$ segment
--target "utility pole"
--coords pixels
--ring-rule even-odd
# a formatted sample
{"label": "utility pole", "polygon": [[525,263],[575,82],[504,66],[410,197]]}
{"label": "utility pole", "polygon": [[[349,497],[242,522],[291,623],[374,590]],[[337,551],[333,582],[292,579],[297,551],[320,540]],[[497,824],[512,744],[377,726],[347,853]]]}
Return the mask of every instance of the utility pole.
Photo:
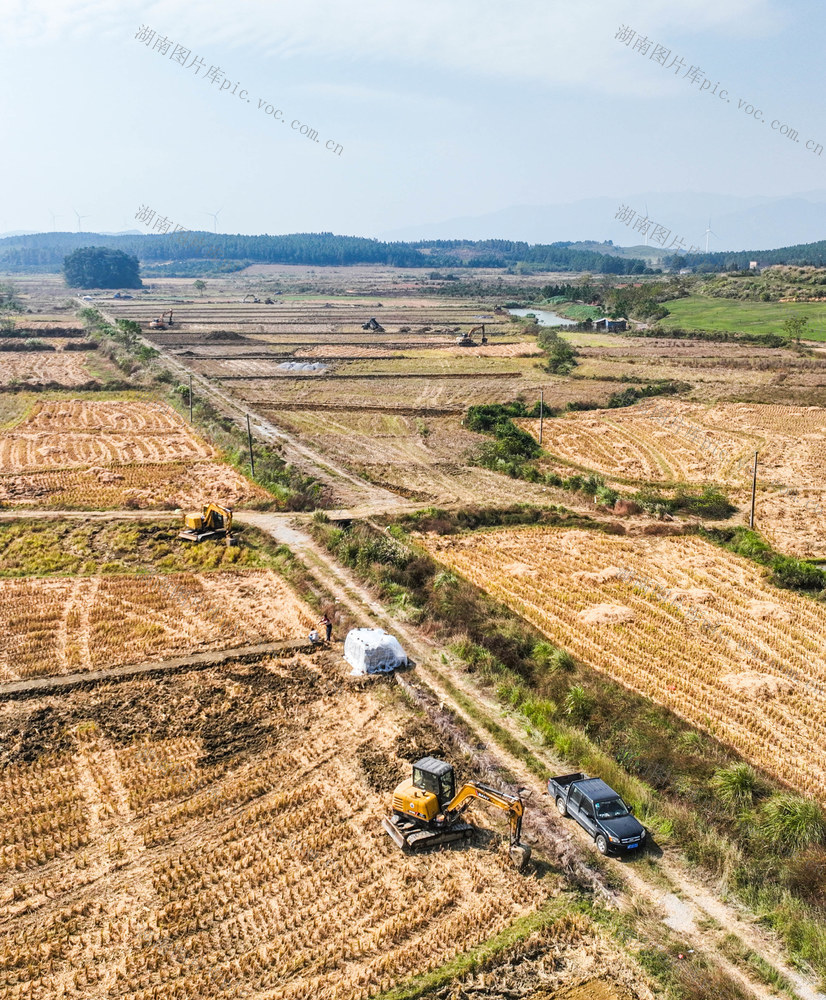
{"label": "utility pole", "polygon": [[544,408],[544,389],[540,389],[540,413],[539,436],[539,444],[541,448],[543,437],[543,430]]}
{"label": "utility pole", "polygon": [[754,457],[753,479],[751,505],[750,522],[750,528],[754,529],[755,511],[756,487],[757,477],[757,470],[758,452],[755,450]]}
{"label": "utility pole", "polygon": [[193,377],[191,373],[189,375],[189,421],[191,425],[193,421],[193,390],[192,383]]}
{"label": "utility pole", "polygon": [[254,478],[255,474],[254,462],[253,447],[250,419],[250,415],[248,413],[246,417],[247,424],[250,461],[252,478]]}

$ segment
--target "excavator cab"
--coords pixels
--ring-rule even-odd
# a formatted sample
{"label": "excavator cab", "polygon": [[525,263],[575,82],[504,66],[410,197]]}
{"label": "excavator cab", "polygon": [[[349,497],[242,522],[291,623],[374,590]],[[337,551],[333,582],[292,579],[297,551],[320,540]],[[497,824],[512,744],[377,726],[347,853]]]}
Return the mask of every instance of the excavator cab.
{"label": "excavator cab", "polygon": [[453,799],[455,792],[455,781],[453,765],[428,756],[417,761],[413,766],[413,786],[422,791],[430,793],[436,796],[440,809]]}

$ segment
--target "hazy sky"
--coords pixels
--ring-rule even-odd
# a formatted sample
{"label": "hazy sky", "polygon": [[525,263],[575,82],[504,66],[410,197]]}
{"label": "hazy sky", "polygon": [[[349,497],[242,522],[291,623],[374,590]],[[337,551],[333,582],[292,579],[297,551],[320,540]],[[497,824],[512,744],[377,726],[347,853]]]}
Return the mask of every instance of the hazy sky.
{"label": "hazy sky", "polygon": [[[158,0],[1,0],[0,5],[0,66],[3,144],[0,231],[51,228],[76,230],[79,211],[84,231],[142,228],[134,215],[142,204],[188,228],[212,228],[212,211],[222,232],[330,231],[368,236],[417,222],[485,213],[518,204],[548,204],[606,195],[622,201],[640,191],[704,191],[744,195],[781,195],[826,189],[826,156],[806,151],[805,142],[826,144],[822,55],[826,10],[814,0],[632,0],[495,0],[299,0]],[[662,45],[685,64],[667,68],[633,46],[639,36]],[[187,68],[172,58],[177,44],[204,62]],[[800,143],[782,138],[772,121],[798,129]],[[621,24],[638,33],[628,46],[615,37]],[[300,135],[300,123],[318,131],[319,143]],[[155,33],[148,44],[135,37],[142,25]],[[755,117],[738,108],[739,99],[758,110]],[[211,83],[205,76],[215,66],[224,74]],[[696,84],[686,74],[694,66],[703,72]],[[342,145],[340,156],[325,145]]]}

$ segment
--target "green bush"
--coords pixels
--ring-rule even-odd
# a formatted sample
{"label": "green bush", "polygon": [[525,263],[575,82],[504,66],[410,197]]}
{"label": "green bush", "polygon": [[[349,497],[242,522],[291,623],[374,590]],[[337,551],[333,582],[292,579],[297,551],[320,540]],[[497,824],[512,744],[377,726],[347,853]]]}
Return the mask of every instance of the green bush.
{"label": "green bush", "polygon": [[734,809],[740,809],[752,805],[758,785],[758,778],[752,767],[743,762],[715,771],[711,784],[719,799],[728,807]]}
{"label": "green bush", "polygon": [[788,556],[778,555],[771,560],[772,581],[775,585],[789,589],[807,591],[820,591],[826,588],[826,572],[811,563]]}
{"label": "green bush", "polygon": [[569,373],[576,365],[577,352],[568,341],[563,338],[553,329],[542,328],[537,338],[538,345],[547,355],[546,370],[557,375],[564,375]]}
{"label": "green bush", "polygon": [[682,490],[678,491],[672,502],[672,509],[709,519],[721,519],[730,517],[737,509],[721,491],[713,487],[706,487],[701,494],[692,493]]}
{"label": "green bush", "polygon": [[759,830],[775,848],[788,853],[823,843],[826,838],[826,825],[822,811],[818,803],[813,800],[789,794],[779,794],[773,796],[763,804],[758,821]]}
{"label": "green bush", "polygon": [[594,698],[586,691],[582,685],[574,685],[569,690],[565,698],[564,704],[566,713],[572,721],[580,726],[588,722],[595,707]]}

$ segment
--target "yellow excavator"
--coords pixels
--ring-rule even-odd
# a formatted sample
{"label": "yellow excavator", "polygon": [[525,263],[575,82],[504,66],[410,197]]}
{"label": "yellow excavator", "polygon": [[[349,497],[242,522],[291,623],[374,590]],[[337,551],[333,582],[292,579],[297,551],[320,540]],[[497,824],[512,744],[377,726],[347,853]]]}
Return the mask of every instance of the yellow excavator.
{"label": "yellow excavator", "polygon": [[523,869],[531,857],[531,847],[520,842],[521,829],[524,807],[521,798],[477,782],[464,784],[456,793],[454,769],[451,764],[429,756],[414,762],[412,770],[412,777],[399,785],[393,795],[393,814],[384,819],[383,828],[400,848],[414,849],[436,846],[470,838],[476,830],[473,826],[461,821],[461,815],[474,798],[487,801],[508,813],[510,822],[510,857],[518,869]]}
{"label": "yellow excavator", "polygon": [[196,512],[186,514],[184,520],[184,528],[179,535],[179,539],[198,543],[206,539],[226,537],[228,544],[231,544],[232,510],[211,502],[204,506],[200,514]]}
{"label": "yellow excavator", "polygon": [[477,342],[473,340],[473,335],[478,332],[481,332],[481,344],[486,346],[487,342],[484,324],[472,327],[468,332],[462,334],[456,338],[456,345],[470,347],[477,346]]}
{"label": "yellow excavator", "polygon": [[150,329],[164,329],[173,326],[172,310],[168,310],[168,321],[166,318],[167,314],[165,310],[159,317],[152,320],[148,324]]}

